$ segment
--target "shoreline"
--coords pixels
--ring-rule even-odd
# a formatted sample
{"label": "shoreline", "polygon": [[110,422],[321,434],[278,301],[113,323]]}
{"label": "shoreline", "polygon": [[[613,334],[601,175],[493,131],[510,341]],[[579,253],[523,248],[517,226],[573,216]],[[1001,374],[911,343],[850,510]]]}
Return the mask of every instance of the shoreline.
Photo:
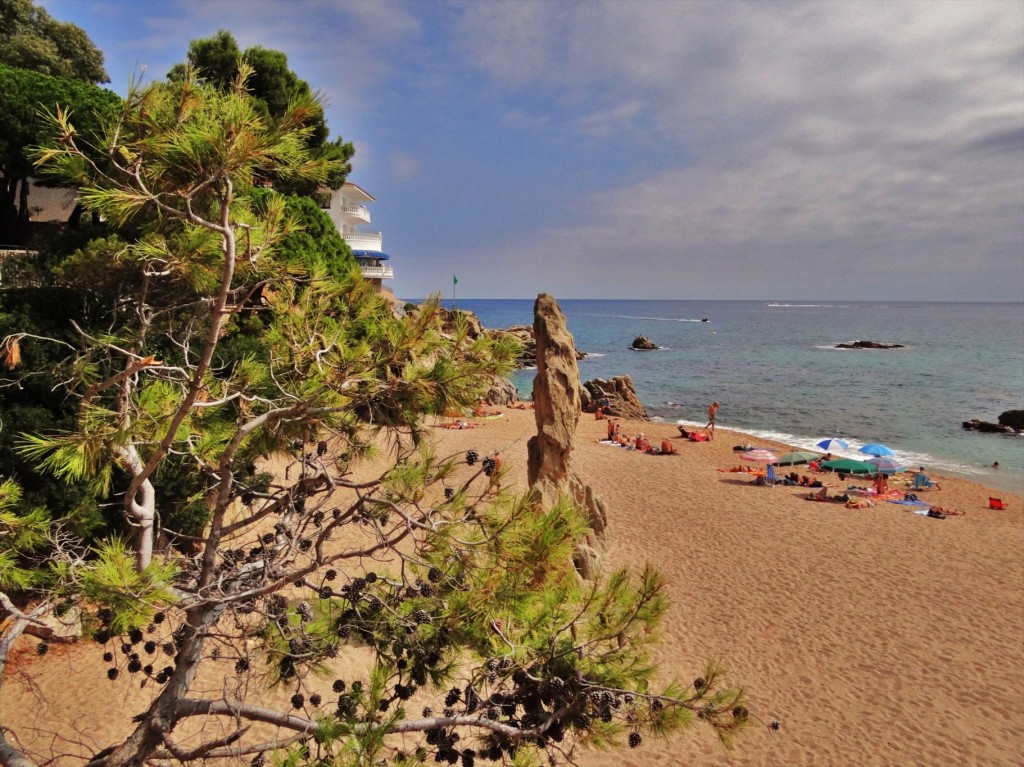
{"label": "shoreline", "polygon": [[[956,462],[952,459],[941,456],[915,454],[914,458],[906,461],[906,467],[910,469],[923,464],[929,468],[929,473],[952,477],[984,486],[993,491],[1008,493],[1024,494],[1024,466],[1016,470],[1012,461],[1006,461],[998,471],[987,467],[978,467],[969,470],[961,464],[956,464],[957,468],[951,468],[947,464]],[[718,429],[744,435],[752,441],[766,441],[785,446],[787,449],[819,451],[814,439],[772,430],[749,429],[720,426]],[[689,428],[703,429],[705,423],[683,419],[672,420],[668,417],[652,416],[650,422],[672,425],[680,421]],[[1018,462],[1024,454],[1024,434],[1018,435],[984,435],[998,438],[1022,440],[1019,445],[1015,444],[1007,452],[1015,451]],[[848,451],[836,452],[837,456],[866,460],[867,456],[859,453],[852,445]],[[902,451],[894,447],[897,456],[906,455],[908,451]]]}

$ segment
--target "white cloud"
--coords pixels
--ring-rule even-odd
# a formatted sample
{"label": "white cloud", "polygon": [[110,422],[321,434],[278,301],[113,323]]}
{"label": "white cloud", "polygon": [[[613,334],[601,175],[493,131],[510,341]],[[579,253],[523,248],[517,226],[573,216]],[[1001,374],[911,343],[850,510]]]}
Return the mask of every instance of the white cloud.
{"label": "white cloud", "polygon": [[[610,279],[645,295],[636,267],[646,261],[664,273],[658,284],[717,291],[724,277],[748,281],[756,289],[773,282],[794,287],[823,267],[842,271],[847,285],[869,292],[879,273],[919,275],[908,291],[934,289],[953,299],[959,287],[972,286],[985,295],[984,279],[1003,297],[1019,298],[1024,224],[1024,4],[983,2],[641,3],[530,4],[528,13],[501,3],[473,6],[463,19],[469,52],[500,88],[549,94],[555,106],[576,116],[558,123],[582,141],[614,139],[625,155],[656,138],[665,147],[678,147],[679,163],[583,199],[587,219],[530,235],[504,249],[539,265],[554,251],[566,283],[599,260]],[[495,40],[503,10],[510,13],[512,34],[505,41]],[[562,37],[559,45],[551,45],[552,29]],[[671,270],[675,258],[686,268]]]}
{"label": "white cloud", "polygon": [[404,182],[412,179],[420,175],[421,167],[421,163],[417,157],[407,152],[400,150],[394,150],[389,155],[389,165],[391,177],[398,182]]}

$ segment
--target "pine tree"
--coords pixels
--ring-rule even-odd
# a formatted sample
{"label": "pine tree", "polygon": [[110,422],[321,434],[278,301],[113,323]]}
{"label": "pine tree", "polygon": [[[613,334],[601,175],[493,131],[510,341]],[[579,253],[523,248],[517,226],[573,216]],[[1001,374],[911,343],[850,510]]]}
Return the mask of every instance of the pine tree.
{"label": "pine tree", "polygon": [[[246,92],[244,67],[232,87],[223,91],[189,77],[132,91],[105,135],[102,167],[89,160],[66,113],[55,113],[56,142],[38,152],[38,162],[80,185],[83,202],[108,222],[137,228],[140,236],[89,256],[130,275],[128,294],[109,307],[103,334],[80,332],[74,349],[53,374],[78,405],[76,426],[66,433],[25,435],[21,450],[42,467],[72,484],[89,484],[120,500],[123,517],[135,534],[130,541],[115,537],[73,558],[57,535],[8,546],[10,584],[45,604],[75,600],[86,612],[112,685],[139,678],[152,681],[152,704],[134,715],[134,730],[91,762],[109,767],[224,757],[262,762],[268,749],[288,764],[523,763],[546,752],[551,760],[571,758],[576,746],[610,741],[640,745],[640,732],[659,734],[698,717],[726,738],[749,721],[741,693],[720,689],[720,672],[711,666],[694,686],[653,691],[649,649],[665,606],[661,576],[652,570],[615,572],[600,582],[580,581],[571,563],[572,548],[586,529],[578,508],[567,500],[540,512],[529,497],[514,497],[491,483],[473,454],[437,455],[425,437],[424,417],[474,402],[493,375],[507,373],[519,351],[511,340],[443,334],[436,299],[401,317],[358,276],[276,245],[293,229],[279,198],[262,196],[254,205],[252,179],[295,177],[318,182],[333,170],[330,162],[311,159],[305,138],[311,102],[299,100],[280,119],[268,119]],[[170,472],[208,512],[198,554],[157,545],[162,472]],[[354,645],[369,648],[373,659],[360,679],[336,679],[326,697],[312,680]],[[202,744],[174,745],[174,727],[183,720],[197,716],[221,719],[231,734]],[[45,584],[19,581],[18,561],[34,546],[47,550],[56,567]],[[231,680],[218,697],[202,698],[192,690],[197,671],[204,663],[223,663]],[[251,703],[245,693],[260,681],[291,692],[290,704],[278,711]],[[33,617],[2,595],[16,619],[0,643],[0,665],[16,633]],[[250,721],[277,724],[281,735],[270,743],[246,735]],[[0,758],[31,764],[0,731]],[[436,713],[410,701],[446,691]],[[387,455],[383,471],[367,477],[368,458]],[[21,335],[5,339],[6,348],[46,341]],[[414,755],[402,750],[413,732],[422,737]]]}

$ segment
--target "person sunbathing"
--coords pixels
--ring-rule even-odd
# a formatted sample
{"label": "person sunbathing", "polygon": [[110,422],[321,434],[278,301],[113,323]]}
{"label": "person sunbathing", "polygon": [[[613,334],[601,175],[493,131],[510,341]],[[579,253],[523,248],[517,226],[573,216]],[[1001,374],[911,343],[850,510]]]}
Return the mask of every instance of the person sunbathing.
{"label": "person sunbathing", "polygon": [[647,452],[651,450],[651,444],[642,432],[634,439],[634,446],[637,451]]}
{"label": "person sunbathing", "polygon": [[473,411],[474,417],[485,417],[495,415],[499,415],[501,411],[488,411],[483,400],[481,398],[476,404]]}
{"label": "person sunbathing", "polygon": [[667,438],[662,440],[661,445],[661,453],[664,455],[676,454],[678,452],[675,446]]}

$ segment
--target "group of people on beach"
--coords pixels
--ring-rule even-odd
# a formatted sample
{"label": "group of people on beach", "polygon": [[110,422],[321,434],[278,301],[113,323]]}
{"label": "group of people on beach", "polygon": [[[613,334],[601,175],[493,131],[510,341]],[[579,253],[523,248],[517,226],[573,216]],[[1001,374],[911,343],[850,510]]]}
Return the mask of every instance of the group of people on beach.
{"label": "group of people on beach", "polygon": [[678,452],[676,448],[669,439],[663,439],[659,448],[655,448],[643,432],[638,433],[634,438],[622,433],[621,426],[618,419],[608,419],[606,441],[625,447],[646,453],[663,455],[674,454]]}

